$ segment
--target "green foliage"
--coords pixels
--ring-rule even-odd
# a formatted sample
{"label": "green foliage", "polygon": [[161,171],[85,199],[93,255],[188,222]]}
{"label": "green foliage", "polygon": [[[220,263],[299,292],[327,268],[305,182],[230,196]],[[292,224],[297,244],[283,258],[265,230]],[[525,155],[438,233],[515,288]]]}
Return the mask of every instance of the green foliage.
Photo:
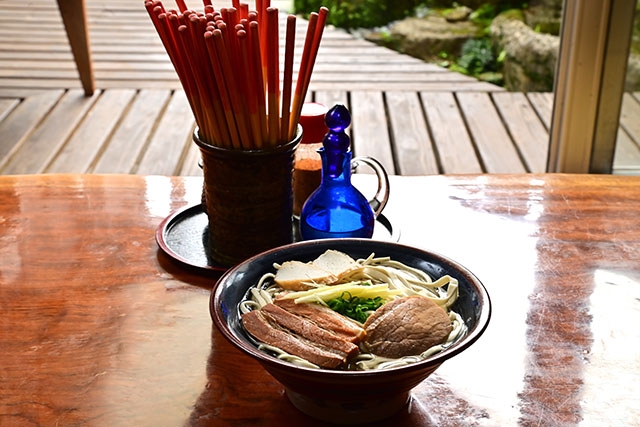
{"label": "green foliage", "polygon": [[311,12],[318,11],[321,6],[327,7],[330,11],[326,22],[341,28],[371,28],[385,25],[395,20],[403,18],[412,14],[414,10],[423,0],[398,0],[394,1],[386,0],[294,0],[294,7],[295,13],[302,14],[306,16]]}
{"label": "green foliage", "polygon": [[495,5],[489,3],[485,3],[477,9],[472,12],[469,18],[473,22],[484,27],[488,27],[495,16],[497,16],[497,10]]}
{"label": "green foliage", "polygon": [[479,9],[488,5],[492,5],[502,10],[513,8],[526,8],[528,5],[528,0],[468,0],[464,1],[452,0],[425,0],[422,2],[426,7],[433,8],[453,8],[462,5],[467,6],[473,9]]}
{"label": "green foliage", "polygon": [[489,27],[496,16],[505,12],[510,11],[509,13],[522,14],[522,10],[527,7],[527,3],[515,1],[498,1],[500,2],[489,3],[485,3],[481,5],[471,13],[470,20],[480,26]]}
{"label": "green foliage", "polygon": [[481,39],[471,39],[465,42],[462,47],[461,56],[450,69],[466,74],[476,76],[489,71],[495,71],[497,62],[492,50],[490,40],[483,38]]}
{"label": "green foliage", "polygon": [[636,12],[633,29],[632,34],[631,47],[631,51],[635,54],[640,55],[640,2],[637,2],[636,8]]}

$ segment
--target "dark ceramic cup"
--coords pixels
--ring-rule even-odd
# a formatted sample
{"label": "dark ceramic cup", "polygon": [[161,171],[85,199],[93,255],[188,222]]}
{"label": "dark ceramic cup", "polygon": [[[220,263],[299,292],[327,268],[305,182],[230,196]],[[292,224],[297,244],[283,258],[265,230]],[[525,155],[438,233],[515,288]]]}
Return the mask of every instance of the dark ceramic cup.
{"label": "dark ceramic cup", "polygon": [[193,139],[201,150],[204,180],[203,195],[203,206],[208,216],[209,254],[214,261],[223,265],[230,266],[261,252],[293,241],[292,223],[293,207],[292,178],[294,154],[302,136],[302,130],[299,126],[296,137],[288,143],[267,149],[253,150],[228,149],[209,144],[200,138],[198,128],[194,132]]}

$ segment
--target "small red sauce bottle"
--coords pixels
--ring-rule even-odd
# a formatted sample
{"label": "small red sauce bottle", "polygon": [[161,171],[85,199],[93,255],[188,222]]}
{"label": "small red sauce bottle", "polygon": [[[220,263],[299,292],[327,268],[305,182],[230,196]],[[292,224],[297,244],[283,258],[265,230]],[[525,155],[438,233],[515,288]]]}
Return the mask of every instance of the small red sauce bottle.
{"label": "small red sauce bottle", "polygon": [[293,175],[293,212],[296,217],[299,217],[303,204],[315,189],[319,187],[321,181],[322,171],[322,162],[317,150],[323,146],[323,139],[328,130],[325,121],[325,116],[329,108],[322,104],[309,102],[303,105],[299,122],[302,126],[303,132],[302,140],[297,149],[295,155]]}

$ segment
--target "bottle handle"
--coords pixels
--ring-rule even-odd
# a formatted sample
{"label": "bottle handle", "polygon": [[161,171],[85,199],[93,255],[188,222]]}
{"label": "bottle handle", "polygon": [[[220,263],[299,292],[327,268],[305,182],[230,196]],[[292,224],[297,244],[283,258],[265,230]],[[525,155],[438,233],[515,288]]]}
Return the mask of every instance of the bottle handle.
{"label": "bottle handle", "polygon": [[388,202],[390,190],[390,185],[388,175],[382,164],[377,160],[368,156],[359,156],[352,159],[351,167],[353,171],[356,169],[359,163],[363,163],[373,169],[377,176],[378,182],[378,187],[375,195],[369,202],[375,217],[377,218]]}

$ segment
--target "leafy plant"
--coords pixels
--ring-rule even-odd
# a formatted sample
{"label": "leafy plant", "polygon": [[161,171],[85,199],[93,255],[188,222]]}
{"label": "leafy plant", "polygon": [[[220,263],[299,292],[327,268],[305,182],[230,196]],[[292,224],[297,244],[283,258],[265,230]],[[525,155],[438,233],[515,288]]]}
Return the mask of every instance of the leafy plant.
{"label": "leafy plant", "polygon": [[493,53],[490,40],[485,38],[480,39],[471,39],[466,41],[462,47],[460,58],[451,67],[452,70],[475,76],[488,71],[496,71],[496,59]]}
{"label": "leafy plant", "polygon": [[312,12],[317,10],[322,6],[326,6],[329,10],[327,22],[338,27],[347,29],[356,28],[371,28],[385,25],[393,21],[409,16],[423,0],[397,0],[392,2],[383,0],[294,0],[294,9],[296,13],[307,15]]}
{"label": "leafy plant", "polygon": [[490,25],[492,20],[497,14],[497,10],[495,5],[488,3],[486,3],[481,6],[472,12],[469,18],[473,22],[479,25],[486,27]]}

